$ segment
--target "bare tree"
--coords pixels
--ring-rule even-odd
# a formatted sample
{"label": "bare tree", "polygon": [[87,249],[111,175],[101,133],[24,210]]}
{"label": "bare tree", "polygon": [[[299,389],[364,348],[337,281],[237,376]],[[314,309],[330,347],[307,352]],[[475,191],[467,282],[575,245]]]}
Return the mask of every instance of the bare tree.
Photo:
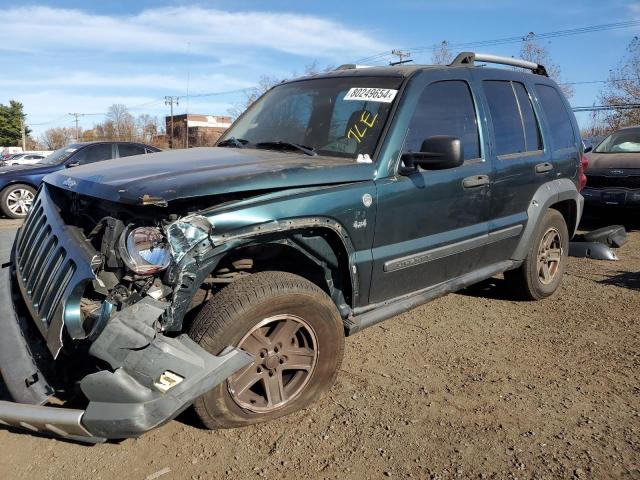
{"label": "bare tree", "polygon": [[147,114],[142,114],[137,117],[136,122],[137,132],[144,142],[150,142],[154,137],[158,135],[158,130],[159,130],[157,118]]}
{"label": "bare tree", "polygon": [[126,140],[130,140],[133,138],[135,131],[135,125],[133,116],[129,112],[125,104],[114,104],[109,109],[107,115],[107,121],[111,121],[115,131],[115,135],[117,139]]}
{"label": "bare tree", "polygon": [[[618,65],[610,71],[609,79],[600,96],[601,102],[605,105],[617,105],[640,104],[640,37],[635,36],[627,47],[625,55]],[[604,123],[612,130],[633,125],[640,125],[640,107],[630,109],[620,109],[608,111],[605,115]]]}
{"label": "bare tree", "polygon": [[519,54],[520,58],[545,66],[550,78],[556,81],[559,85],[565,96],[569,98],[573,96],[573,87],[567,84],[563,84],[561,78],[561,69],[552,59],[548,48],[537,41],[533,32],[531,32],[523,38]]}
{"label": "bare tree", "polygon": [[62,127],[57,127],[55,128],[50,128],[43,133],[40,138],[41,143],[48,149],[52,150],[56,150],[69,144],[75,137],[75,130],[70,128]]}
{"label": "bare tree", "polygon": [[432,54],[432,59],[431,61],[433,65],[446,65],[450,64],[453,59],[453,54],[450,49],[449,41],[444,40],[439,44],[434,46]]}

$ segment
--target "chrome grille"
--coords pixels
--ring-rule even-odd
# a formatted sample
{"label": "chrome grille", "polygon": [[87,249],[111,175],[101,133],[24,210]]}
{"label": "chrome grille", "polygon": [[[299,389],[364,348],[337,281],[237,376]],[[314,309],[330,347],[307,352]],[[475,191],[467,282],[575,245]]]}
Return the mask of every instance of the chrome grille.
{"label": "chrome grille", "polygon": [[72,338],[84,338],[79,311],[79,302],[85,284],[95,278],[91,269],[91,260],[96,253],[77,228],[64,224],[57,207],[51,198],[46,184],[38,194],[20,231],[15,245],[14,262],[17,282],[26,305],[53,354],[57,355],[62,345],[62,331],[64,324]]}

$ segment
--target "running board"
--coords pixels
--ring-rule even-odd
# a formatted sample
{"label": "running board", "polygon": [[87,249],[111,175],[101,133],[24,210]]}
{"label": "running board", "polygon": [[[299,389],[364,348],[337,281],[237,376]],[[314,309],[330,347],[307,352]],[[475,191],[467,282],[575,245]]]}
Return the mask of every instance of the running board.
{"label": "running board", "polygon": [[345,320],[345,324],[347,335],[351,335],[376,324],[442,296],[462,289],[510,269],[515,265],[513,261],[509,260],[488,266],[442,283],[394,299],[353,310],[355,315]]}

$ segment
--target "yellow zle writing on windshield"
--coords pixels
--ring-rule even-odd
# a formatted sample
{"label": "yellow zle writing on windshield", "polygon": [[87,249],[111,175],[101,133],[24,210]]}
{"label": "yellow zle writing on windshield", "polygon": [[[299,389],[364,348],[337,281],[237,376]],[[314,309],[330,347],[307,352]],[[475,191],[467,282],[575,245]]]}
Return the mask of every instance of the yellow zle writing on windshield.
{"label": "yellow zle writing on windshield", "polygon": [[392,89],[374,88],[362,88],[356,87],[350,89],[347,93],[344,98],[345,101],[368,101],[384,103],[391,103],[397,94],[397,90]]}
{"label": "yellow zle writing on windshield", "polygon": [[365,135],[368,130],[373,127],[378,117],[378,114],[375,114],[372,119],[371,113],[365,110],[363,111],[358,123],[352,126],[348,132],[347,138],[354,139],[360,144]]}

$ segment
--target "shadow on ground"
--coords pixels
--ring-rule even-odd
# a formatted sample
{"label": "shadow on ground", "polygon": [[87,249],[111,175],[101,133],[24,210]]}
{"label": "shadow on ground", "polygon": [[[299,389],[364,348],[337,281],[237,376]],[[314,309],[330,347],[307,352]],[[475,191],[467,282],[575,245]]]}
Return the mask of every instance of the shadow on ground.
{"label": "shadow on ground", "polygon": [[510,286],[506,280],[502,278],[491,278],[478,283],[477,283],[455,293],[477,298],[484,298],[497,300],[516,301],[521,300]]}
{"label": "shadow on ground", "polygon": [[613,285],[618,287],[625,288],[632,290],[640,291],[640,272],[628,272],[620,271],[602,280],[599,280],[598,283],[609,285]]}

